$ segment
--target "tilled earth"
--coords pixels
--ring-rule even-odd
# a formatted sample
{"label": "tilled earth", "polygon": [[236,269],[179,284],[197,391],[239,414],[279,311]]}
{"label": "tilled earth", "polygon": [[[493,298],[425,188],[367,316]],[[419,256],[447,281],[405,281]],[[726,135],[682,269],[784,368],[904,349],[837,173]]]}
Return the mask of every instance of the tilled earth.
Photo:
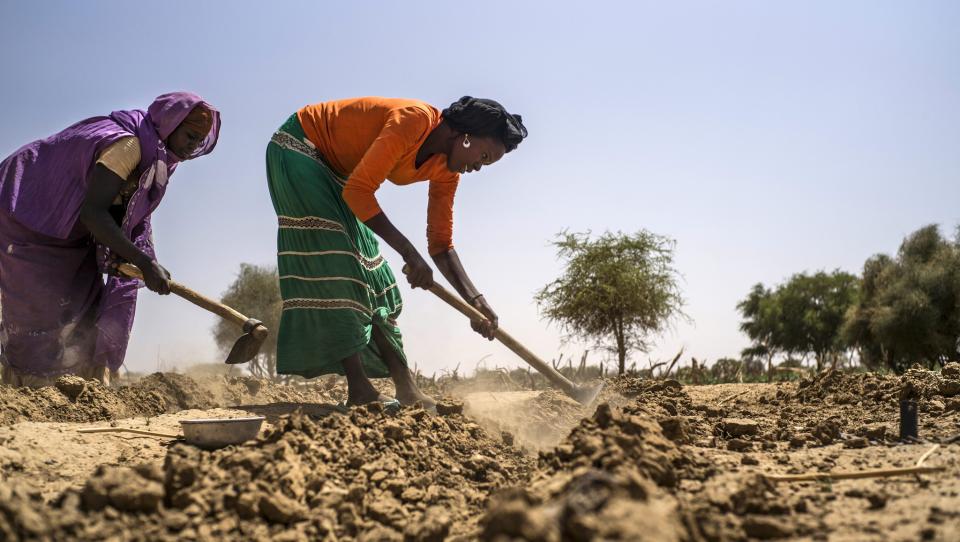
{"label": "tilled earth", "polygon": [[[914,368],[903,376],[827,372],[801,383],[683,386],[673,381],[619,379],[608,382],[598,403],[586,410],[548,391],[442,399],[436,415],[415,407],[391,413],[375,406],[346,410],[332,406],[343,397],[342,385],[331,379],[293,388],[242,378],[200,382],[178,375],[156,374],[128,388],[107,389],[70,378],[43,390],[0,390],[0,539],[21,540],[662,540],[960,540],[960,365],[951,364],[938,374]],[[268,427],[257,440],[211,453],[184,444],[110,434],[76,434],[76,428],[111,424],[171,432],[184,417],[247,415],[252,412],[268,415]],[[945,469],[931,474],[851,480],[774,483],[763,474],[802,474],[911,466],[936,443],[940,445],[923,464]],[[920,406],[920,442],[899,443],[897,421],[900,397],[914,398]]]}

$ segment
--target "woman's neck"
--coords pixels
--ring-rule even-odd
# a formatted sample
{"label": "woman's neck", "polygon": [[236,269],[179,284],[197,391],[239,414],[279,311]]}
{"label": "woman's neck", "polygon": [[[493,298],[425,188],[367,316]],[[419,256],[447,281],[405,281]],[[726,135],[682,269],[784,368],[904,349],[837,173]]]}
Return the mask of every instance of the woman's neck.
{"label": "woman's neck", "polygon": [[450,142],[456,135],[444,120],[433,129],[419,149],[416,158],[416,167],[419,167],[435,154],[445,154],[449,151]]}

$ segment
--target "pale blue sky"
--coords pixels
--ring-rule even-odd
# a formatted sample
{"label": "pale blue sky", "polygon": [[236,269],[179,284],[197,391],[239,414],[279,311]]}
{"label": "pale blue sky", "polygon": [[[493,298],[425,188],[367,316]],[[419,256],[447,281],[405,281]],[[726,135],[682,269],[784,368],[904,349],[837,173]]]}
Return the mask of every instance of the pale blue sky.
{"label": "pale blue sky", "polygon": [[[122,108],[146,107],[156,95],[181,88],[197,92],[221,109],[224,129],[215,153],[179,168],[154,222],[160,260],[177,280],[216,295],[230,283],[240,262],[271,263],[275,260],[275,220],[265,183],[263,152],[273,130],[303,104],[343,97],[376,95],[420,98],[441,107],[465,94],[496,99],[523,116],[531,137],[500,163],[464,179],[457,199],[455,242],[469,272],[500,315],[502,325],[544,358],[580,352],[578,345],[561,346],[559,331],[540,320],[531,296],[561,269],[548,240],[559,230],[651,230],[677,239],[677,260],[693,324],[681,324],[659,341],[651,356],[664,359],[682,346],[700,360],[735,354],[745,345],[734,306],[754,282],[776,283],[796,271],[839,268],[856,272],[871,253],[894,251],[905,234],[929,222],[952,229],[960,217],[960,3],[954,2],[411,2],[3,2],[0,6],[0,155],[78,120]],[[404,289],[405,307],[401,322],[409,357],[428,372],[469,367],[488,354],[490,366],[520,364],[506,348],[480,340],[457,314],[427,293]],[[154,369],[158,355],[167,366],[218,359],[209,331],[215,320],[183,302],[143,293],[127,362],[132,370]],[[424,251],[426,185],[386,186],[377,195],[390,218]],[[396,270],[401,260],[386,248]]]}

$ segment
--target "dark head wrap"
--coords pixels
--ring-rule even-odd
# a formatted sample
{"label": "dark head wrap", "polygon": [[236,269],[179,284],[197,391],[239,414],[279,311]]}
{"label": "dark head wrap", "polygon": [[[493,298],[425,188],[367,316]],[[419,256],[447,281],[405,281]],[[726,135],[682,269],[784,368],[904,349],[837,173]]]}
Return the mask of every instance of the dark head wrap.
{"label": "dark head wrap", "polygon": [[506,152],[513,151],[528,134],[520,115],[511,114],[499,103],[493,100],[465,96],[442,111],[443,117],[452,128],[459,132],[482,137],[487,136],[497,137],[504,145]]}

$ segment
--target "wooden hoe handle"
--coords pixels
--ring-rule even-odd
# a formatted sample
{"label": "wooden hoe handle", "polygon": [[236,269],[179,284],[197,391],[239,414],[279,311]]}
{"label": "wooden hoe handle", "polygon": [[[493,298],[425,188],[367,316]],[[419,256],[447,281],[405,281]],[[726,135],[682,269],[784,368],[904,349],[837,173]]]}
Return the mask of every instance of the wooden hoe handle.
{"label": "wooden hoe handle", "polygon": [[[234,309],[224,305],[193,290],[177,282],[170,280],[170,286],[172,292],[182,298],[200,307],[242,327],[248,321],[247,317]],[[132,264],[123,263],[118,266],[118,270],[126,276],[143,280],[142,271]]]}
{"label": "wooden hoe handle", "polygon": [[[499,326],[494,333],[495,338],[501,342],[568,395],[573,395],[577,393],[577,386],[557,371],[550,365],[542,360]],[[487,319],[483,314],[454,294],[435,282],[428,289],[438,297],[473,321],[482,321]],[[403,271],[406,275],[408,267],[404,266]]]}

